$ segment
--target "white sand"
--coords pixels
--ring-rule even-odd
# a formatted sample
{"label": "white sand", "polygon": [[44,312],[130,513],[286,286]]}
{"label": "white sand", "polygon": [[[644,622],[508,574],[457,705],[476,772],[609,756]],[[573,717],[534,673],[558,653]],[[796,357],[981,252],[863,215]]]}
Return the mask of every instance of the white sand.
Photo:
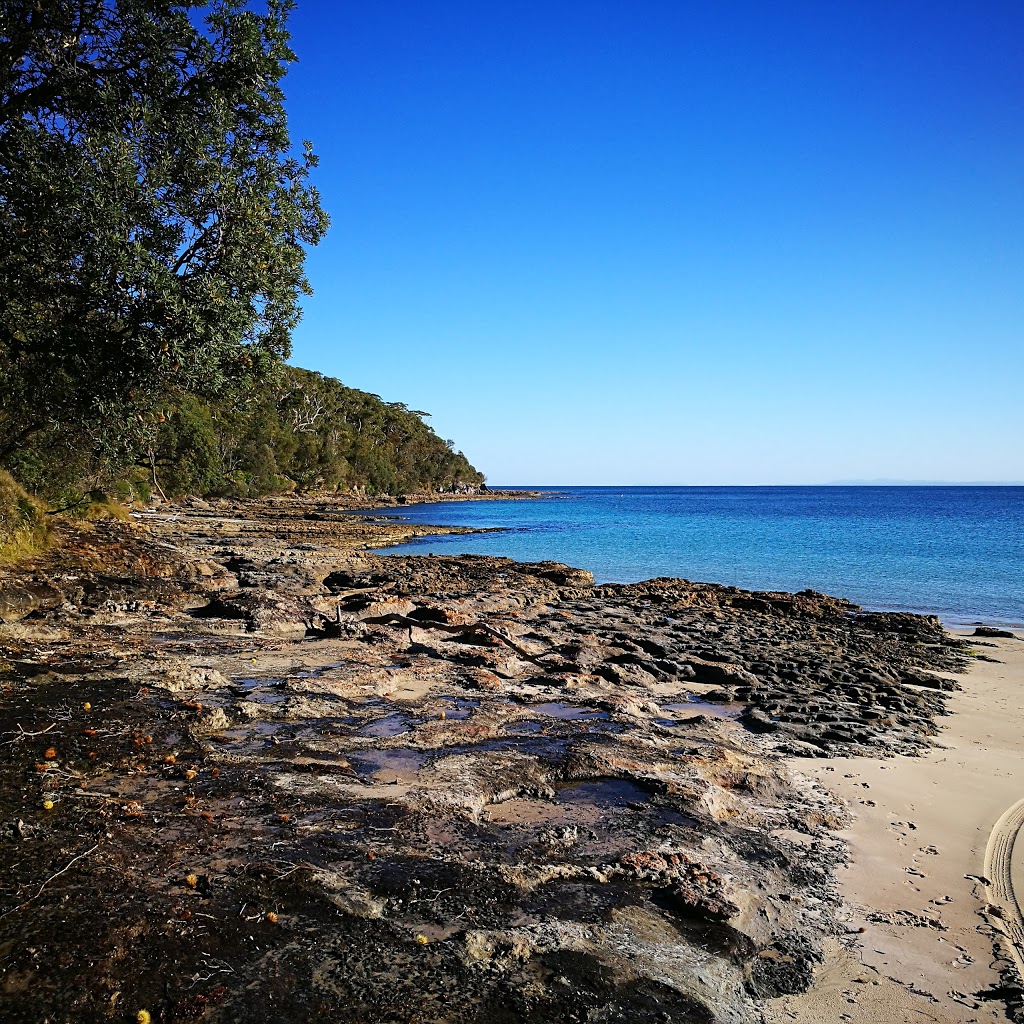
{"label": "white sand", "polygon": [[[774,1001],[767,1018],[777,1024],[849,1021],[858,1024],[900,1024],[925,1021],[958,1024],[1006,1020],[1003,1002],[976,994],[1000,986],[999,968],[1011,946],[996,931],[1020,919],[1009,876],[1017,876],[1019,898],[1024,899],[1024,839],[1013,849],[1013,831],[1024,818],[1024,813],[1011,814],[1001,843],[994,842],[986,865],[986,850],[998,822],[1024,795],[1024,640],[997,639],[975,649],[1001,663],[978,662],[967,675],[956,677],[965,690],[951,696],[938,747],[923,758],[796,760],[794,766],[848,802],[856,819],[844,836],[851,845],[852,864],[838,873],[850,916],[850,934],[833,943],[809,993]],[[983,876],[987,866],[996,875],[991,888],[966,876]],[[989,913],[991,906],[1006,904],[1003,921]]]}

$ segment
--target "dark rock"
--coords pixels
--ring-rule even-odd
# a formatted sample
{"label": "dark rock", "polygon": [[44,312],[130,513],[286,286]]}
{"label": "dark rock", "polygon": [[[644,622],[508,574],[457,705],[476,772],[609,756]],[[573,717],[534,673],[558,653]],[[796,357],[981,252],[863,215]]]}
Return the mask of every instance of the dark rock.
{"label": "dark rock", "polygon": [[663,645],[642,636],[636,639],[636,643],[639,648],[656,659],[665,659],[669,657],[669,652]]}
{"label": "dark rock", "polygon": [[955,681],[943,678],[926,673],[914,671],[909,671],[904,673],[902,680],[904,683],[947,692],[961,691],[963,687]]}
{"label": "dark rock", "polygon": [[710,702],[723,703],[731,703],[736,699],[733,691],[722,688],[708,691],[702,695],[702,699]]}
{"label": "dark rock", "polygon": [[38,610],[49,610],[60,607],[66,598],[56,588],[44,582],[27,582],[20,585],[0,585],[0,622],[12,623],[24,618]]}
{"label": "dark rock", "polygon": [[883,633],[893,633],[908,639],[915,639],[922,643],[939,642],[945,637],[945,631],[939,618],[934,615],[920,615],[896,612],[873,612],[857,614],[853,619],[856,623],[873,631]]}
{"label": "dark rock", "polygon": [[418,604],[408,613],[408,617],[426,623],[458,624],[459,625],[466,624],[467,620],[466,616],[446,608],[428,604]]}
{"label": "dark rock", "polygon": [[559,586],[569,588],[588,589],[594,587],[594,578],[592,573],[583,569],[578,569],[561,563],[550,561],[535,563],[520,563],[517,567],[522,571],[539,578],[549,580]]}
{"label": "dark rock", "polygon": [[743,724],[752,731],[757,732],[777,732],[781,726],[776,722],[763,711],[757,708],[749,708],[743,714],[740,719]]}
{"label": "dark rock", "polygon": [[823,959],[818,949],[802,933],[790,933],[777,940],[770,946],[761,950],[751,963],[749,989],[760,998],[775,998],[780,996],[796,994],[807,990],[813,982],[813,970]]}
{"label": "dark rock", "polygon": [[191,612],[197,618],[217,618],[242,620],[249,631],[267,633],[280,636],[304,636],[314,615],[312,608],[286,596],[263,590],[255,590],[214,597],[207,605]]}
{"label": "dark rock", "polygon": [[687,657],[686,662],[692,669],[694,673],[693,677],[697,682],[733,686],[754,686],[758,684],[758,678],[741,666],[733,664],[713,662],[693,657]]}

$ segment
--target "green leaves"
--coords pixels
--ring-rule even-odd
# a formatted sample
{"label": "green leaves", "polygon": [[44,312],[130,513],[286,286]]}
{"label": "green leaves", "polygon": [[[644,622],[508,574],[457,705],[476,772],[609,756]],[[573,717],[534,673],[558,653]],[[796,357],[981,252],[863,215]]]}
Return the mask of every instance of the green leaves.
{"label": "green leaves", "polygon": [[280,84],[291,60],[286,20],[292,4],[272,1],[260,15],[236,0],[215,0],[210,5],[162,0],[115,0],[111,3],[8,0],[0,17],[0,387],[6,397],[0,415],[0,461],[9,462],[28,430],[73,433],[96,454],[123,450],[136,442],[126,425],[147,417],[169,392],[220,396],[265,377],[288,352],[291,332],[299,318],[298,296],[310,292],[303,270],[304,248],[320,240],[328,222],[307,176],[316,160],[308,143],[296,154],[289,139]]}
{"label": "green leaves", "polygon": [[165,493],[249,496],[292,489],[328,491],[360,486],[374,493],[399,493],[451,487],[459,483],[480,484],[484,479],[459,452],[453,452],[419,417],[399,403],[389,404],[372,395],[346,387],[337,380],[297,368],[285,367],[277,382],[254,389],[243,403],[226,401],[204,402],[191,397],[182,399],[168,419],[153,432],[151,452],[142,462],[154,466]]}

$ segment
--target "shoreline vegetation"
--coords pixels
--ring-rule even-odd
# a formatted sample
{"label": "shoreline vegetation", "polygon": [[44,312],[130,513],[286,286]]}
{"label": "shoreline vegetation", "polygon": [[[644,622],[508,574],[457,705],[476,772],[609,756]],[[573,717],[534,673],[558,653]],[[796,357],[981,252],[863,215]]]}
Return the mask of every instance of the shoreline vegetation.
{"label": "shoreline vegetation", "polygon": [[[0,281],[0,469],[52,509],[84,514],[118,513],[116,502],[146,503],[152,496],[254,497],[296,491],[386,494],[478,488],[484,476],[425,422],[428,414],[287,364],[302,297],[312,293],[304,268],[306,249],[319,243],[330,222],[310,177],[318,162],[310,142],[295,145],[289,133],[281,84],[296,56],[289,46],[290,2],[255,5],[218,0],[191,9],[126,0],[113,6],[16,3],[5,20],[4,61],[0,73]],[[0,507],[0,542],[14,555],[39,546],[24,516]]]}
{"label": "shoreline vegetation", "polygon": [[62,435],[62,428],[41,429],[7,456],[5,466],[18,483],[56,508],[84,509],[97,500],[137,503],[186,497],[239,498],[295,493],[350,495],[356,502],[368,496],[390,496],[474,493],[484,487],[484,477],[450,441],[442,440],[424,420],[430,415],[345,386],[337,379],[286,365],[266,383],[226,399],[214,400],[192,395],[167,396],[159,408],[139,425],[143,430],[121,457],[101,456],[88,443],[77,445]]}
{"label": "shoreline vegetation", "polygon": [[[441,1020],[824,1021],[995,1021],[1021,1012],[1021,989],[1009,945],[1020,925],[1012,877],[983,879],[986,846],[1021,774],[1015,695],[1024,675],[1017,638],[952,635],[933,617],[868,612],[828,595],[763,593],[669,579],[596,587],[589,573],[563,565],[474,556],[378,556],[372,549],[432,528],[368,513],[378,498],[293,495],[167,502],[124,519],[51,517],[52,544],[29,559],[0,568],[0,817],[7,874],[0,885],[0,941],[7,979],[0,1002],[11,1020],[136,1018],[173,1021]],[[958,812],[973,822],[965,842],[954,837]]]}

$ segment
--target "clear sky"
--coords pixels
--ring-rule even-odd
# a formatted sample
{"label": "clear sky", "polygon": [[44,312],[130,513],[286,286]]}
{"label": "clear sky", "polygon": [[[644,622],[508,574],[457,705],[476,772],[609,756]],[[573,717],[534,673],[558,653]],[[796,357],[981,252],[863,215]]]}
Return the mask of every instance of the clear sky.
{"label": "clear sky", "polygon": [[563,0],[300,0],[291,25],[299,60],[285,81],[292,134],[312,139],[322,160],[315,179],[334,224],[307,264],[315,293],[295,338],[293,362],[434,415],[430,422],[496,484],[691,484],[820,483],[847,479],[1024,480],[1024,5],[1018,0],[732,0],[728,2]]}

